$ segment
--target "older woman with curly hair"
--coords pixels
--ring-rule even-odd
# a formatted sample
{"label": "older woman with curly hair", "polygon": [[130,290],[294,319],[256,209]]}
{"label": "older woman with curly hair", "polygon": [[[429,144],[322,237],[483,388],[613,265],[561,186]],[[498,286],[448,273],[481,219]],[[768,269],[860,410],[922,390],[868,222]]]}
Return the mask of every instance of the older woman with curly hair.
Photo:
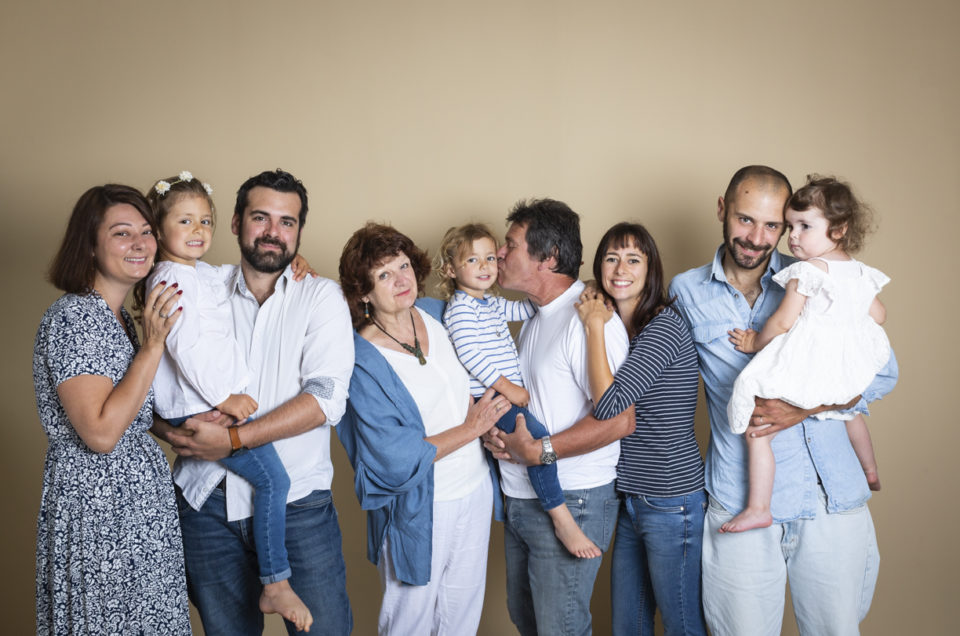
{"label": "older woman with curly hair", "polygon": [[351,312],[355,333],[356,365],[352,376],[347,412],[336,430],[356,471],[355,486],[362,508],[368,511],[368,558],[377,565],[385,592],[378,621],[380,634],[476,633],[483,603],[491,508],[494,502],[494,477],[478,438],[492,427],[509,403],[491,390],[475,403],[470,396],[468,375],[460,363],[440,320],[443,303],[430,299],[417,300],[430,267],[428,257],[408,237],[389,226],[370,223],[354,233],[345,246],[340,261],[341,284]]}

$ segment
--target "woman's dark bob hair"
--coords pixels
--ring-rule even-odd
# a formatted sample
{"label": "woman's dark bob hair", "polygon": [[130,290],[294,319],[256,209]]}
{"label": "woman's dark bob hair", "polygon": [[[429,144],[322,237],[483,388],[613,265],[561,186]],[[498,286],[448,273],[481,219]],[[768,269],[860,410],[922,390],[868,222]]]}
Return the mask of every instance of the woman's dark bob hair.
{"label": "woman's dark bob hair", "polygon": [[86,295],[92,291],[97,270],[95,254],[98,231],[108,209],[114,205],[128,204],[137,209],[156,235],[156,224],[150,205],[139,191],[129,186],[114,184],[91,187],[79,199],[74,207],[61,243],[48,271],[48,280],[57,288],[67,293]]}
{"label": "woman's dark bob hair", "polygon": [[339,267],[340,283],[349,308],[354,329],[358,329],[365,324],[364,305],[361,298],[372,291],[374,284],[371,274],[374,269],[384,262],[403,253],[410,259],[416,279],[418,296],[423,294],[423,284],[431,269],[430,260],[426,253],[418,248],[411,239],[390,226],[371,222],[365,225],[354,233],[346,243],[342,252]]}

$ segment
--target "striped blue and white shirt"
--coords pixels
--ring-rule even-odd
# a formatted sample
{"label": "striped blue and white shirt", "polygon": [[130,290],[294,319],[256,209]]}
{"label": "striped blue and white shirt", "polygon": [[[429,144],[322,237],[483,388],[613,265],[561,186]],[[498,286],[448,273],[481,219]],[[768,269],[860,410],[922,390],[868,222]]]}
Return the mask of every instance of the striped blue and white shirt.
{"label": "striped blue and white shirt", "polygon": [[502,376],[514,384],[523,386],[518,360],[518,352],[506,322],[526,320],[537,313],[536,305],[529,300],[513,301],[487,294],[482,299],[476,298],[458,289],[448,303],[442,318],[460,361],[470,374],[470,392],[475,397],[479,397]]}
{"label": "striped blue and white shirt", "polygon": [[673,497],[691,493],[704,488],[704,467],[694,433],[694,423],[698,386],[698,362],[697,353],[686,324],[670,306],[658,313],[631,341],[628,356],[616,373],[614,381],[596,406],[595,414],[598,419],[609,419],[635,403],[636,430],[621,440],[621,453],[617,469],[617,490],[628,494],[658,497]]}

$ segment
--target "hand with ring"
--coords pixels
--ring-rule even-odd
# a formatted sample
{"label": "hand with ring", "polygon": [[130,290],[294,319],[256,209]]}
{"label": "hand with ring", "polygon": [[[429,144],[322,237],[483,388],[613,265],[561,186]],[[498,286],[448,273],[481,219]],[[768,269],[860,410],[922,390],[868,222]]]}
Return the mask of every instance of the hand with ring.
{"label": "hand with ring", "polygon": [[145,300],[141,322],[143,329],[143,348],[158,347],[163,347],[167,336],[173,325],[179,318],[183,308],[178,305],[183,291],[178,289],[178,284],[167,285],[166,281],[160,281],[149,293]]}

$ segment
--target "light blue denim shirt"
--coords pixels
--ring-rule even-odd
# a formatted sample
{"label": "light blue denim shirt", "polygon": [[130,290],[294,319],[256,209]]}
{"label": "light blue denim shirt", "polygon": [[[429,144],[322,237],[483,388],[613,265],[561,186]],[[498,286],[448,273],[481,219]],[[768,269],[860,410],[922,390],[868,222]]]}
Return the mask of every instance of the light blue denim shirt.
{"label": "light blue denim shirt", "polygon": [[[724,249],[721,245],[710,264],[679,274],[671,283],[670,294],[677,297],[675,307],[687,322],[697,349],[708,408],[711,430],[705,469],[706,490],[729,512],[736,515],[745,507],[748,493],[747,452],[743,436],[732,433],[727,422],[727,407],[734,381],[752,356],[736,351],[726,332],[734,328],[760,330],[779,305],[785,290],[772,281],[773,274],[797,260],[774,251],[761,280],[762,292],[752,307],[727,280],[722,265]],[[870,494],[863,471],[850,443],[843,421],[808,419],[777,434],[771,444],[777,461],[771,508],[775,523],[815,517],[818,504],[819,481],[826,493],[828,512],[840,512],[854,508],[869,500]],[[890,360],[866,390],[855,410],[867,414],[866,403],[882,397],[896,384],[898,372],[895,356],[891,353]]]}

